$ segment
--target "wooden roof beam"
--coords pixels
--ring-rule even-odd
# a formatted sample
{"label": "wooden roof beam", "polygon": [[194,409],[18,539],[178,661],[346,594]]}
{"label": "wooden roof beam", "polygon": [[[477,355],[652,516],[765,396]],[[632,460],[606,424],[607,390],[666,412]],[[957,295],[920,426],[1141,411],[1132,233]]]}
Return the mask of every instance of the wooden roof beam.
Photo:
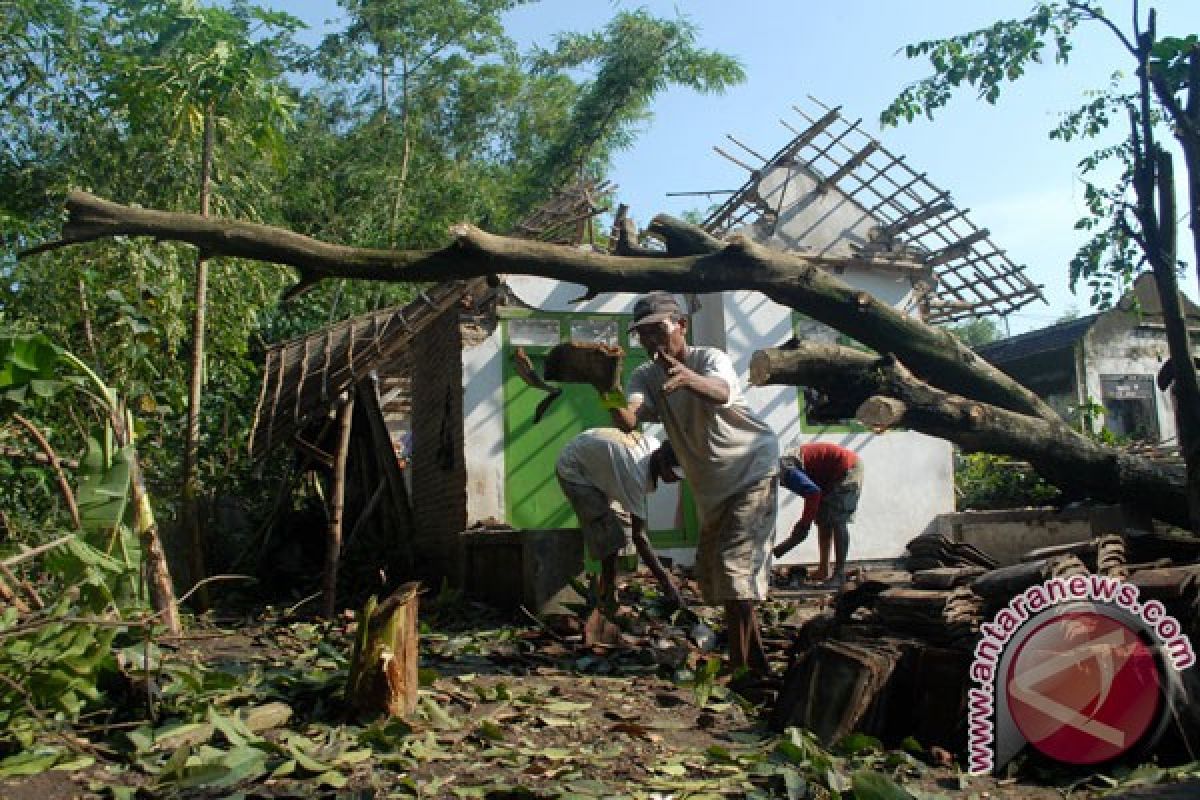
{"label": "wooden roof beam", "polygon": [[863,163],[878,149],[878,144],[873,140],[856,153],[830,176],[822,180],[815,189],[819,193],[824,192],[830,187],[835,185]]}
{"label": "wooden roof beam", "polygon": [[925,266],[934,267],[967,255],[974,244],[984,240],[990,235],[990,231],[986,229],[981,229],[958,241],[953,243],[942,249],[931,254],[924,262]]}
{"label": "wooden roof beam", "polygon": [[948,192],[944,192],[928,204],[885,226],[882,232],[885,236],[890,237],[900,232],[911,228],[921,223],[954,209],[954,205],[943,199],[948,196]]}

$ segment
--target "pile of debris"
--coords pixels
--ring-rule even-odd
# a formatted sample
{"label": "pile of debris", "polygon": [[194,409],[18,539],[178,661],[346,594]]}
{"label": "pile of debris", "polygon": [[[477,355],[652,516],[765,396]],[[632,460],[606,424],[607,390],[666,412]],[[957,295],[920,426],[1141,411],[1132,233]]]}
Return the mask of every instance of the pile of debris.
{"label": "pile of debris", "polygon": [[[981,627],[1019,594],[1050,579],[1095,574],[1127,581],[1138,589],[1141,604],[1158,599],[1193,641],[1200,642],[1200,541],[1183,534],[1126,530],[1076,543],[1029,551],[1016,563],[1002,566],[977,548],[937,534],[923,535],[909,542],[905,570],[862,574],[839,594],[833,606],[810,620],[796,637],[783,687],[770,720],[775,729],[796,725],[811,730],[825,743],[835,742],[851,732],[862,732],[892,743],[912,735],[925,746],[936,745],[961,754],[966,748],[970,670]],[[1189,698],[1200,698],[1200,681],[1189,668],[1181,676],[1187,699],[1157,750],[1161,754],[1196,752],[1200,739],[1200,706]]]}

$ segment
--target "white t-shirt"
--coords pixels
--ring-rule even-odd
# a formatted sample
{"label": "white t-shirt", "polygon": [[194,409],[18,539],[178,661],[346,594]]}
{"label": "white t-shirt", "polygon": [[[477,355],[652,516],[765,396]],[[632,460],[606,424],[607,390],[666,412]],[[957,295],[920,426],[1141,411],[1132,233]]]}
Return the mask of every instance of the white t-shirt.
{"label": "white t-shirt", "polygon": [[661,444],[656,438],[639,432],[625,433],[615,428],[595,428],[583,432],[567,443],[560,453],[556,466],[557,473],[563,480],[596,488],[612,501],[616,501],[630,514],[645,520],[647,516],[647,493],[652,490],[649,461],[651,455]]}
{"label": "white t-shirt", "polygon": [[701,516],[732,495],[776,473],[778,469],[779,447],[774,431],[750,409],[742,392],[739,378],[728,355],[713,347],[691,347],[683,359],[685,365],[701,376],[722,378],[729,386],[729,400],[723,405],[714,403],[686,389],[680,389],[667,396],[661,391],[667,375],[655,361],[642,364],[632,373],[627,392],[630,402],[642,399],[638,417],[644,421],[661,421],[692,489]]}

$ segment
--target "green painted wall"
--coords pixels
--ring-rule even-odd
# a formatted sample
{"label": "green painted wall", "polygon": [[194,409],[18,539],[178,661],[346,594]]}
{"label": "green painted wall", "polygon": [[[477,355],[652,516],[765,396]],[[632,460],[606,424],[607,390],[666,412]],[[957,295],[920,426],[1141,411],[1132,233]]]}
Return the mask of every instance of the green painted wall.
{"label": "green painted wall", "polygon": [[[516,528],[545,529],[579,526],[577,521],[558,484],[554,467],[561,448],[574,436],[586,429],[612,425],[609,413],[599,403],[597,392],[590,386],[563,384],[563,394],[555,401],[539,423],[533,423],[536,407],[547,395],[526,385],[516,373],[511,359],[516,348],[522,346],[540,375],[543,370],[545,354],[558,342],[590,337],[599,331],[611,334],[625,351],[623,385],[633,370],[647,359],[641,346],[631,345],[626,331],[630,318],[626,315],[577,314],[508,310],[503,321],[503,372],[505,452],[505,498],[508,523]],[[651,531],[651,539],[657,547],[695,546],[699,526],[686,482],[684,486],[684,527]]]}

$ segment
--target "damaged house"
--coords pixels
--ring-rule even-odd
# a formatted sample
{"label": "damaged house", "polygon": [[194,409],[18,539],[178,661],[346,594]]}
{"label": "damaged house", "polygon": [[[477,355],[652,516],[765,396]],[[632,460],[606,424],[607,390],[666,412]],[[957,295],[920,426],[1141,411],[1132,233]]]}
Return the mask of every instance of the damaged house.
{"label": "damaged house", "polygon": [[[407,540],[397,551],[397,570],[409,556],[427,577],[463,577],[462,531],[479,521],[533,532],[575,527],[574,517],[554,478],[554,462],[563,444],[585,428],[611,424],[590,386],[568,385],[538,424],[533,415],[545,395],[523,382],[513,362],[520,349],[540,372],[543,355],[562,341],[597,342],[624,347],[626,377],[647,355],[628,331],[635,295],[611,293],[588,299],[582,286],[535,277],[508,274],[496,286],[479,281],[434,287],[405,308],[382,310],[277,346],[269,353],[252,448],[261,454],[283,443],[303,449],[334,447],[301,438],[321,434],[342,391],[369,385],[378,419],[370,430],[387,430],[389,455],[396,441],[403,482],[384,486],[387,473],[360,475],[349,465],[344,528],[366,530],[356,518],[386,513],[405,524],[391,535]],[[773,248],[813,253],[862,255],[862,265],[839,277],[910,314],[935,322],[1010,312],[1040,297],[1038,289],[942,190],[836,110],[821,108],[771,157],[722,154],[746,168],[748,176],[702,224],[717,237],[739,232]],[[854,415],[790,386],[747,388],[747,399],[774,428],[783,446],[802,438],[825,438],[861,452],[867,463],[867,484],[855,527],[854,559],[895,559],[912,537],[930,528],[938,515],[954,509],[952,450],[947,442],[902,429],[877,435],[845,419]],[[841,340],[839,333],[751,291],[687,297],[692,342],[726,349],[743,377],[755,350],[783,345],[794,337]],[[553,200],[513,233],[579,247],[599,209],[600,190],[581,185]],[[649,526],[655,547],[686,563],[690,561],[699,528],[686,483],[663,487],[651,499]],[[798,497],[781,496],[780,531],[789,529],[803,509]],[[789,560],[814,560],[815,541],[794,550]],[[903,494],[884,490],[899,484],[909,488]]]}

